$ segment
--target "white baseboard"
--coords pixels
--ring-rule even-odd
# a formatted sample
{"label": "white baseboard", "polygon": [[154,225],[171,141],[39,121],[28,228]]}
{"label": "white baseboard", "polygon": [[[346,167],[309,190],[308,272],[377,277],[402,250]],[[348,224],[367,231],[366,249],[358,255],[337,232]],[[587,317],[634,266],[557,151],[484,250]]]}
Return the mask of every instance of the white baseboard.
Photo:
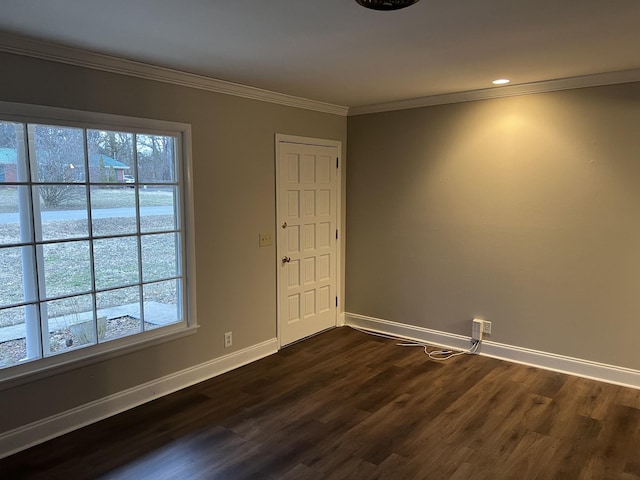
{"label": "white baseboard", "polygon": [[30,424],[0,434],[0,459],[17,452],[135,407],[155,399],[219,375],[270,355],[278,351],[278,342],[275,338],[256,345],[181,371],[146,383]]}
{"label": "white baseboard", "polygon": [[[640,389],[640,371],[636,370],[579,359],[490,341],[483,340],[478,353],[485,356],[582,377],[631,388]],[[349,313],[345,313],[345,326],[351,326],[389,335],[398,336],[452,349],[464,350],[470,347],[470,337],[463,336],[361,315]]]}

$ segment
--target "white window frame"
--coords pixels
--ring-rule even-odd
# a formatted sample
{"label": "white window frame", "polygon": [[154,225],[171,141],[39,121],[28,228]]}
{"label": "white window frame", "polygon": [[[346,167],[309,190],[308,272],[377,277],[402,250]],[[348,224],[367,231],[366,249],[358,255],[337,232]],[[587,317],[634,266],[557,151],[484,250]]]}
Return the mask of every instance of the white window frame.
{"label": "white window frame", "polygon": [[175,136],[179,137],[180,160],[177,174],[180,193],[181,238],[182,272],[183,289],[178,295],[182,296],[183,318],[182,322],[58,354],[37,359],[0,369],[0,390],[84,366],[189,335],[194,334],[198,328],[196,311],[194,215],[193,200],[193,182],[191,148],[191,124],[160,120],[108,114],[60,108],[0,101],[0,120],[12,122],[44,124],[87,129],[95,129]]}

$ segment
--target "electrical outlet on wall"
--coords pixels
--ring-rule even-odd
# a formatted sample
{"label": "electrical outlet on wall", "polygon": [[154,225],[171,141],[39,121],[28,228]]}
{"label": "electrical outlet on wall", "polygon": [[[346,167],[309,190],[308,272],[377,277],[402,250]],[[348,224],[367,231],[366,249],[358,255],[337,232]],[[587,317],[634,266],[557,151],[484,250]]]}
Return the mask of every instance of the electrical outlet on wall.
{"label": "electrical outlet on wall", "polygon": [[227,348],[232,346],[232,332],[226,332],[224,335],[224,347]]}
{"label": "electrical outlet on wall", "polygon": [[483,321],[483,327],[482,331],[483,335],[491,335],[492,328],[492,324],[490,321],[484,320]]}

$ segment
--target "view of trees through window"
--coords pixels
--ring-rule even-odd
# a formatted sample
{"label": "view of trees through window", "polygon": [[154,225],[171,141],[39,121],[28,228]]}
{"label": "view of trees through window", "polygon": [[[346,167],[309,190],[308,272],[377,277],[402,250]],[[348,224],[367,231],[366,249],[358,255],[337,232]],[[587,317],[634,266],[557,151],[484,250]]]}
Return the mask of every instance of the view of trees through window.
{"label": "view of trees through window", "polygon": [[182,237],[179,134],[172,135],[30,123],[0,121],[0,368],[122,338],[183,321],[183,252]]}

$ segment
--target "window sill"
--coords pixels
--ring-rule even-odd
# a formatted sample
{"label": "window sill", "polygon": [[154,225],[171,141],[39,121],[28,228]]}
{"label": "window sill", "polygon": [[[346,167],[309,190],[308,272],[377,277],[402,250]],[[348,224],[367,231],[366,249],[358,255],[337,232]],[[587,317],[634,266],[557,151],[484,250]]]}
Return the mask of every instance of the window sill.
{"label": "window sill", "polygon": [[132,336],[58,355],[28,362],[5,369],[0,372],[0,391],[83,367],[181,338],[195,334],[200,325],[195,325],[186,327],[177,326],[173,328],[169,327]]}

